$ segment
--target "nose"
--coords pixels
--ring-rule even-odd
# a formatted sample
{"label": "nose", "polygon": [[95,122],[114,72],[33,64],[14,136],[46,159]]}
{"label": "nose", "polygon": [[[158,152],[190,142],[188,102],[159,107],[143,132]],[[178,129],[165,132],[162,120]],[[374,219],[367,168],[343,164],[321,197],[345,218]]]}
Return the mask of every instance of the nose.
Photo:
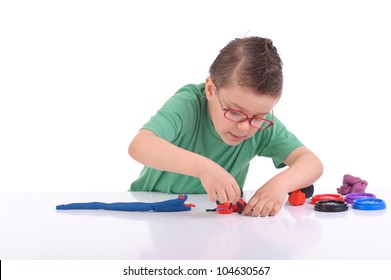
{"label": "nose", "polygon": [[244,120],[244,121],[237,123],[237,128],[242,131],[248,131],[250,127],[250,121],[252,120]]}

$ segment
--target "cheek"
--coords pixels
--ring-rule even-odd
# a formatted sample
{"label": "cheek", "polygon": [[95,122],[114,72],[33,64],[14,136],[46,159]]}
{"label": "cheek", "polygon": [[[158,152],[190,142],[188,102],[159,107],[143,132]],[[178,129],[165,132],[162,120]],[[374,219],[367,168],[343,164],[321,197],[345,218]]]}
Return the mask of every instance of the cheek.
{"label": "cheek", "polygon": [[236,123],[232,122],[228,120],[223,116],[219,116],[221,117],[216,118],[216,130],[219,132],[224,133],[228,132],[233,129],[235,128]]}
{"label": "cheek", "polygon": [[223,112],[219,111],[214,111],[210,110],[209,113],[212,123],[214,127],[217,132],[222,132],[228,128],[229,128],[229,120],[228,120],[224,117]]}
{"label": "cheek", "polygon": [[259,129],[251,128],[249,131],[247,138],[250,138],[255,135],[255,134],[258,130]]}
{"label": "cheek", "polygon": [[220,134],[226,132],[228,129],[228,127],[224,119],[216,118],[215,119],[213,123],[215,130]]}

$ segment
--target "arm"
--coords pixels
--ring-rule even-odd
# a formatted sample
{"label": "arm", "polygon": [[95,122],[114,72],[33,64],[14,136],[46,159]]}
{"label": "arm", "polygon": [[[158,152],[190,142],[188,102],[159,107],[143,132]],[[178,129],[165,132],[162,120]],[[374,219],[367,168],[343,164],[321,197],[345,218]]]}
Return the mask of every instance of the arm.
{"label": "arm", "polygon": [[245,209],[242,213],[243,215],[264,216],[271,216],[276,215],[283,205],[287,194],[292,191],[309,186],[319,178],[323,172],[323,165],[317,156],[307,148],[302,146],[294,150],[287,158],[285,162],[288,168],[272,178],[256,191],[254,195],[249,201]]}
{"label": "arm", "polygon": [[178,173],[199,178],[208,195],[209,200],[214,201],[218,198],[222,203],[229,202],[237,202],[241,197],[240,189],[233,176],[229,174],[226,170],[216,163],[203,156],[183,149],[157,136],[151,130],[141,129],[130,144],[128,149],[129,155],[137,161],[152,168],[165,171]]}

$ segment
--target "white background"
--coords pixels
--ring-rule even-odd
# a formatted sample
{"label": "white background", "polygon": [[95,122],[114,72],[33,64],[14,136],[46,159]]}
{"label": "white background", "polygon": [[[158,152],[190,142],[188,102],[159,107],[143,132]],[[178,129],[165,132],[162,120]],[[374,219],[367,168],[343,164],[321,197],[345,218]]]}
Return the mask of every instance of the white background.
{"label": "white background", "polygon": [[[319,155],[325,166],[324,176],[315,184],[321,190],[332,192],[341,185],[343,175],[348,173],[369,181],[368,190],[375,192],[388,187],[387,162],[390,155],[389,112],[391,45],[389,38],[390,12],[388,1],[202,1],[102,1],[0,1],[0,191],[127,191],[132,181],[137,178],[142,166],[127,155],[128,144],[139,129],[176,90],[185,84],[204,82],[210,65],[222,47],[233,38],[248,35],[269,37],[274,41],[284,62],[285,83],[283,97],[275,109],[276,115],[311,149]],[[245,189],[256,189],[277,172],[269,159],[254,159]]]}

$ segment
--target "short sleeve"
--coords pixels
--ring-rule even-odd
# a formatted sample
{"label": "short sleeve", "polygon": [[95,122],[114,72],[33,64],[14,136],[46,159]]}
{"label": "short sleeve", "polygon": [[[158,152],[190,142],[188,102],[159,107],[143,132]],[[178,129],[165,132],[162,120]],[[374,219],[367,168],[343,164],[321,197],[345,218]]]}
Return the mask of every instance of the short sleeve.
{"label": "short sleeve", "polygon": [[197,99],[193,93],[183,88],[167,100],[157,112],[142,128],[150,130],[158,136],[170,142],[174,142],[182,135],[186,133],[192,127],[194,127],[194,122],[198,119],[197,114]]}
{"label": "short sleeve", "polygon": [[297,148],[304,145],[301,141],[283,125],[279,119],[275,117],[275,123],[271,128],[264,131],[260,131],[262,134],[262,139],[260,142],[261,144],[258,151],[258,156],[262,156],[271,158],[276,168],[281,168],[285,166],[284,162],[291,152],[292,152]]}

